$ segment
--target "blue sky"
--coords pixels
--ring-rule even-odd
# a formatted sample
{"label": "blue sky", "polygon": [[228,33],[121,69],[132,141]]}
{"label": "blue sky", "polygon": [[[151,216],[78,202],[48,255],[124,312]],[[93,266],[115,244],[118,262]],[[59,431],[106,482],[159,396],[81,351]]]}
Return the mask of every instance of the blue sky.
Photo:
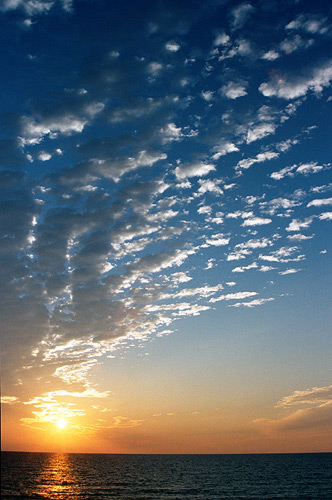
{"label": "blue sky", "polygon": [[[289,1],[126,2],[51,0],[4,0],[0,3],[2,72],[1,141],[2,236],[3,400],[8,420],[7,449],[29,449],[33,446],[12,429],[28,429],[35,437],[61,416],[71,421],[72,433],[87,433],[86,451],[111,451],[108,432],[118,434],[117,451],[298,451],[305,431],[312,441],[304,451],[323,451],[331,419],[331,284],[332,163],[331,154],[332,61],[331,56],[332,17],[329,2]],[[181,424],[199,416],[200,427],[211,421],[205,412],[219,411],[220,434],[207,445],[198,436],[194,448],[179,438]],[[151,417],[178,415],[175,440],[167,448],[168,425],[152,435]],[[142,429],[154,444],[150,449],[138,436]],[[299,431],[289,449],[287,433],[291,428]],[[222,429],[228,429],[233,437],[223,441]],[[245,434],[245,448],[236,445]],[[100,444],[91,448],[92,437]]]}

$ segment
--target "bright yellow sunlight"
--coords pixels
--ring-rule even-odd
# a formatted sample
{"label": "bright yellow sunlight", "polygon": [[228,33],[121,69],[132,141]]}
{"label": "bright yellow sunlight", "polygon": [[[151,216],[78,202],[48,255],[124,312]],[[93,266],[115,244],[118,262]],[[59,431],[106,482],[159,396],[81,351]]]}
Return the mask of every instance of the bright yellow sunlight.
{"label": "bright yellow sunlight", "polygon": [[61,418],[61,420],[60,418],[57,422],[57,426],[61,429],[63,429],[66,425],[67,424],[66,420],[65,420]]}

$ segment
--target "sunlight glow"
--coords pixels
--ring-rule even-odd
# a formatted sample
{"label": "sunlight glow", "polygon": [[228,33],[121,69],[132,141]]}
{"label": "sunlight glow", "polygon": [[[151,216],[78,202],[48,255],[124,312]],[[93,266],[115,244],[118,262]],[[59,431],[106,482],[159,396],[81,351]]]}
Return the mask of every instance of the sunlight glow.
{"label": "sunlight glow", "polygon": [[57,426],[61,429],[65,427],[67,423],[66,420],[62,419],[59,419],[57,422]]}

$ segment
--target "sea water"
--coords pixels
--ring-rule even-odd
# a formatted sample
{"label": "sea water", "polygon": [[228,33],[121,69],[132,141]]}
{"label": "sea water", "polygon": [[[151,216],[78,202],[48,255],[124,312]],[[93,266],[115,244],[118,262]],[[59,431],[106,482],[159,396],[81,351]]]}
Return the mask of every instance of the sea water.
{"label": "sea water", "polygon": [[69,499],[168,500],[220,500],[224,499],[287,500],[332,500],[332,453],[312,454],[215,455],[124,455],[102,454],[69,454],[2,452],[2,499]]}

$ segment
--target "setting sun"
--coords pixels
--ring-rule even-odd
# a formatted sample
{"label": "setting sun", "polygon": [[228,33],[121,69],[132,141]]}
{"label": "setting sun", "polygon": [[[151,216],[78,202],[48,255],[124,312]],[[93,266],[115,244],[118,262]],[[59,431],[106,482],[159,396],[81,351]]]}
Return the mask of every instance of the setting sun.
{"label": "setting sun", "polygon": [[57,422],[57,426],[61,429],[63,429],[66,425],[67,424],[66,420],[62,419],[59,419]]}

